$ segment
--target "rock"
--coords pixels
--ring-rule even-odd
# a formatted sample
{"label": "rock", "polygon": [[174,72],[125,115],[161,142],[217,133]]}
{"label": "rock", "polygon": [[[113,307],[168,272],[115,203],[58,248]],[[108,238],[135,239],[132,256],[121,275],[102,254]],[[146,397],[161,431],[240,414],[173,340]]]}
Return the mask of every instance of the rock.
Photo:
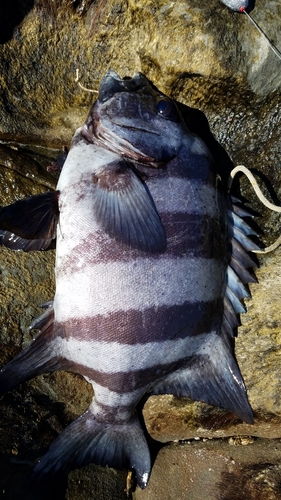
{"label": "rock", "polygon": [[[53,2],[37,0],[32,10],[29,1],[21,7],[21,24],[18,18],[13,19],[14,8],[5,5],[6,15],[15,29],[0,47],[0,64],[2,91],[2,102],[0,106],[0,134],[5,138],[21,138],[28,142],[60,145],[69,141],[74,129],[83,122],[93,96],[81,90],[75,82],[76,68],[79,68],[83,84],[96,89],[106,69],[111,68],[125,76],[141,70],[163,91],[189,105],[203,109],[212,122],[221,142],[225,142],[231,154],[231,148],[244,152],[246,145],[257,148],[257,140],[261,150],[270,151],[266,146],[269,138],[280,137],[280,115],[278,111],[280,104],[277,91],[280,86],[280,62],[257,31],[242,14],[232,12],[216,0],[210,0],[207,5],[198,0],[173,2],[148,0],[111,0],[101,3],[61,1]],[[270,9],[258,4],[252,14],[270,38],[278,40],[279,21],[277,13],[280,6],[278,0],[272,0]],[[267,129],[264,116],[271,112],[272,116]]]}
{"label": "rock", "polygon": [[142,492],[139,488],[133,496],[134,500],[203,500],[207,498],[211,500],[240,500],[244,498],[248,500],[281,500],[280,483],[281,468],[280,464],[281,454],[281,446],[279,441],[270,441],[259,439],[242,439],[234,441],[218,440],[194,441],[189,443],[171,444],[160,451],[155,463],[149,486]]}

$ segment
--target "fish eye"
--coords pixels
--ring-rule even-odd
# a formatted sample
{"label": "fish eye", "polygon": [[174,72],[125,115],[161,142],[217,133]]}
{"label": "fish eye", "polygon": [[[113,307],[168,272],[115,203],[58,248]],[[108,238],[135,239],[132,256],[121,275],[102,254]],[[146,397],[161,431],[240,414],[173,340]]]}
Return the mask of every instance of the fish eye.
{"label": "fish eye", "polygon": [[176,118],[177,114],[176,106],[175,105],[172,100],[168,98],[163,96],[158,101],[156,105],[156,112],[165,118],[168,118],[173,119],[171,118]]}

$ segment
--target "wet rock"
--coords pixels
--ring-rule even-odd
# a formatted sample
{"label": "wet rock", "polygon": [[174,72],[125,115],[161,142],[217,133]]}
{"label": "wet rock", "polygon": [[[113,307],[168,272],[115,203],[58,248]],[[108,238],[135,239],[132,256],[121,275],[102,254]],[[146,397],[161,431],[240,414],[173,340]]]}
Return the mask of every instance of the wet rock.
{"label": "wet rock", "polygon": [[142,492],[139,488],[133,496],[134,500],[196,500],[239,500],[243,499],[252,500],[281,500],[281,494],[280,488],[281,470],[280,462],[281,456],[281,445],[279,440],[245,440],[227,441],[216,440],[174,444],[164,447],[160,452],[155,462],[149,486]]}
{"label": "wet rock", "polygon": [[[75,128],[83,121],[93,95],[82,91],[75,82],[76,68],[79,68],[83,83],[90,88],[97,88],[101,77],[108,68],[113,68],[123,76],[142,71],[163,91],[187,104],[203,109],[213,123],[219,138],[234,148],[244,151],[250,140],[253,148],[257,141],[264,146],[270,136],[261,119],[268,110],[279,123],[278,112],[279,101],[277,91],[280,86],[280,62],[244,15],[232,12],[217,0],[210,0],[207,5],[198,0],[191,2],[185,0],[174,2],[146,0],[108,0],[104,2],[83,2],[36,0],[32,9],[29,2],[22,11],[22,23],[15,18],[13,36],[0,46],[0,62],[2,94],[0,109],[1,135],[6,138],[12,135],[43,143],[60,145],[69,140]],[[280,6],[278,0],[273,0],[268,7],[257,1],[252,15],[272,40],[278,41]],[[274,137],[277,133],[278,124],[271,120],[270,137]],[[12,12],[6,5],[6,16],[12,19]]]}
{"label": "wet rock", "polygon": [[55,188],[56,180],[54,176],[47,174],[46,167],[50,161],[50,154],[53,158],[55,151],[48,150],[38,147],[33,150],[13,143],[12,145],[0,145],[0,179],[2,188],[1,191],[1,206],[11,203],[16,200],[24,197],[33,195],[43,191],[47,191]]}

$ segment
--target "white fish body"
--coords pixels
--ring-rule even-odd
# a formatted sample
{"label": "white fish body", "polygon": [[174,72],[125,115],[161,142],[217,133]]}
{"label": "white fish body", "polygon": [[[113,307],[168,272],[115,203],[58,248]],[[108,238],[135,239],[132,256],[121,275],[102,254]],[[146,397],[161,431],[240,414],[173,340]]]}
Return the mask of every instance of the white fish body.
{"label": "white fish body", "polygon": [[[15,203],[0,212],[0,242],[13,249],[33,250],[46,249],[56,235],[56,290],[54,301],[46,305],[46,310],[31,326],[41,331],[29,347],[2,369],[0,376],[1,391],[12,389],[16,384],[43,372],[64,369],[82,374],[93,385],[94,397],[88,411],[65,429],[36,467],[34,473],[38,477],[61,469],[67,472],[73,468],[92,462],[103,465],[132,468],[135,472],[137,482],[143,489],[147,484],[151,468],[149,448],[135,409],[138,402],[144,394],[172,393],[228,408],[247,422],[252,422],[252,413],[242,378],[233,353],[233,332],[238,323],[237,315],[244,307],[239,300],[248,295],[242,283],[252,280],[246,268],[253,264],[246,251],[256,248],[247,235],[250,231],[238,214],[234,215],[231,207],[228,215],[225,195],[219,185],[211,156],[203,141],[187,130],[173,102],[154,89],[142,74],[122,81],[114,72],[108,72],[101,83],[98,101],[93,105],[85,125],[77,130],[60,176],[56,191]],[[29,212],[31,207],[34,219],[31,230]],[[227,251],[231,240],[232,252]]]}

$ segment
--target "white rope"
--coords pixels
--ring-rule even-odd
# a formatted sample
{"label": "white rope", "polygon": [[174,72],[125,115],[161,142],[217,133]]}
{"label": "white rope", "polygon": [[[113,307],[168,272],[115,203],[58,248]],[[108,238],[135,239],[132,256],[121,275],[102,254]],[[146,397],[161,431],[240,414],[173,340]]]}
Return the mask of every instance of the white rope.
{"label": "white rope", "polygon": [[76,71],[76,75],[75,82],[78,83],[79,86],[82,90],[93,93],[98,93],[98,90],[90,89],[87,88],[82,85],[79,80],[80,80],[79,74],[79,70],[77,67]]}
{"label": "white rope", "polygon": [[[281,213],[281,206],[278,206],[268,201],[261,191],[259,187],[255,178],[248,168],[242,165],[239,165],[232,170],[229,177],[228,182],[228,188],[230,192],[230,190],[235,176],[240,172],[244,173],[249,180],[257,196],[262,203],[268,208],[273,211]],[[252,252],[257,253],[262,253],[260,254],[268,253],[276,249],[281,243],[281,234],[278,239],[271,245],[261,250],[252,250]]]}

